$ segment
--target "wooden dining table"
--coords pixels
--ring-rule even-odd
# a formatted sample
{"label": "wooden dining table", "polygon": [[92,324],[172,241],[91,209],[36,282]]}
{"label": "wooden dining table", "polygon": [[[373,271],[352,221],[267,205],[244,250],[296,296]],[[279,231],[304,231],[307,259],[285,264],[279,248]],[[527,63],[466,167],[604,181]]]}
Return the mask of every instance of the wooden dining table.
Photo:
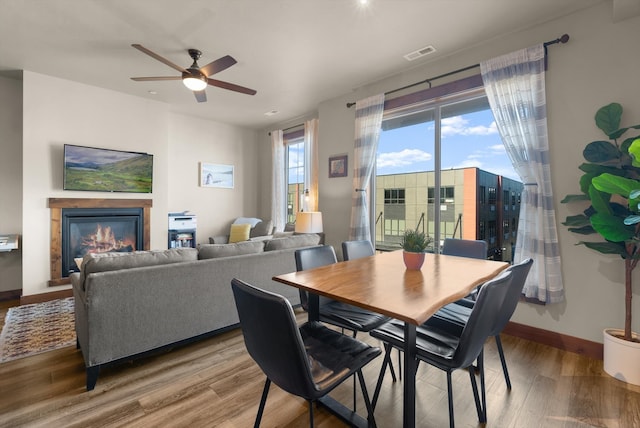
{"label": "wooden dining table", "polygon": [[[507,267],[509,263],[487,260],[427,253],[421,270],[406,270],[401,250],[328,265],[308,270],[273,276],[274,280],[309,292],[309,320],[319,320],[319,296],[323,296],[386,315],[404,322],[405,345],[404,352],[405,378],[403,384],[403,427],[415,427],[415,417],[416,327],[422,324],[440,308],[465,296],[480,284],[494,277]],[[335,400],[327,398],[322,404],[349,424],[356,426],[367,426],[366,420],[351,412]]]}

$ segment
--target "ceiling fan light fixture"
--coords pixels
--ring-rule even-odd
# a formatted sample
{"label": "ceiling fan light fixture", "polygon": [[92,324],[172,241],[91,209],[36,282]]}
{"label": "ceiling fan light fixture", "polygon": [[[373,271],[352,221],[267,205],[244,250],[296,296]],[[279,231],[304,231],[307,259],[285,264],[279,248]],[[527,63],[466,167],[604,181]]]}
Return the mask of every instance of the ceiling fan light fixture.
{"label": "ceiling fan light fixture", "polygon": [[199,91],[204,90],[207,86],[207,81],[205,76],[201,74],[195,73],[183,73],[183,84],[189,89],[193,91]]}

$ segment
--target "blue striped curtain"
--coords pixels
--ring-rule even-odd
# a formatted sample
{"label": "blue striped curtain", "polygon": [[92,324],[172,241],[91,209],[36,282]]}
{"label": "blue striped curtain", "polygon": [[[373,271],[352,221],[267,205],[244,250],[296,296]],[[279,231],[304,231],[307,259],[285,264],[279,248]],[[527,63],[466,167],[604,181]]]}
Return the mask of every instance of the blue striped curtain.
{"label": "blue striped curtain", "polygon": [[354,174],[353,183],[354,189],[349,236],[349,240],[367,240],[371,241],[369,209],[369,199],[367,190],[375,164],[377,148],[384,109],[384,93],[356,102],[354,161]]}
{"label": "blue striped curtain", "polygon": [[503,142],[515,169],[524,184],[524,190],[522,196],[514,263],[531,256],[534,262],[523,290],[525,296],[543,303],[556,303],[564,300],[564,291],[561,273],[561,266],[550,173],[545,90],[545,49],[541,44],[480,63],[485,90]]}

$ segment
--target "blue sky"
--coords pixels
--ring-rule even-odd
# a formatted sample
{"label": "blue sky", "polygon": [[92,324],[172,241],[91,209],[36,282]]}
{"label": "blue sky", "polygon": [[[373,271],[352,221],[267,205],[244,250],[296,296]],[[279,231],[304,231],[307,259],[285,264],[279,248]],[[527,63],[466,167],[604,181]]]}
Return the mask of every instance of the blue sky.
{"label": "blue sky", "polygon": [[[475,167],[520,181],[505,151],[490,109],[442,119],[442,169]],[[377,174],[381,175],[434,170],[434,126],[432,121],[381,132],[378,148],[377,165]]]}
{"label": "blue sky", "polygon": [[[442,119],[442,169],[475,167],[519,181],[519,177],[514,171],[498,132],[492,113],[489,109]],[[377,166],[377,175],[383,175],[434,170],[434,125],[432,121],[381,132],[378,145]],[[304,164],[299,148],[290,147],[289,156],[289,183],[303,182],[302,169],[293,168]]]}

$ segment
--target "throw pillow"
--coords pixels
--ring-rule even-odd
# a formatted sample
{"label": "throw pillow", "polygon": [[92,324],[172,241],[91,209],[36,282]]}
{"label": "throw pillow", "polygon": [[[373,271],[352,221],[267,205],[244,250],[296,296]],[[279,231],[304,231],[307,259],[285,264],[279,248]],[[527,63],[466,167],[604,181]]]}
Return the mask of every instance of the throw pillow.
{"label": "throw pillow", "polygon": [[250,229],[250,237],[252,238],[256,237],[261,236],[271,235],[273,228],[273,222],[270,220],[266,221],[262,221],[257,223],[254,227]]}
{"label": "throw pillow", "polygon": [[263,251],[265,245],[263,241],[247,241],[231,244],[201,244],[198,249],[199,250],[198,257],[200,260],[249,254],[260,253]]}
{"label": "throw pillow", "polygon": [[248,240],[250,236],[250,231],[251,225],[247,223],[248,224],[232,224],[230,230],[229,243],[234,243]]}

